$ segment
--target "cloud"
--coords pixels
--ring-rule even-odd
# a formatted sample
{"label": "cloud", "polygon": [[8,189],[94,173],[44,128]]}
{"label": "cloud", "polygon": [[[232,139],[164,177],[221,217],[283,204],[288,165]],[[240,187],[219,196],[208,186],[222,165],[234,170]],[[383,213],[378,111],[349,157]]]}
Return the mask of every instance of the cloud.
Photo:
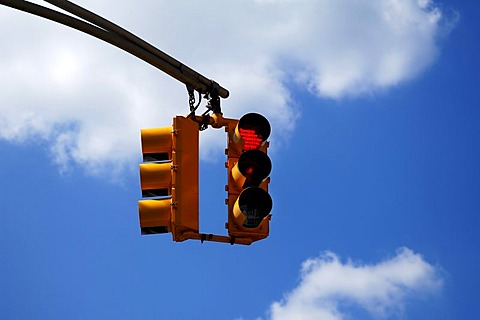
{"label": "cloud", "polygon": [[272,320],[293,319],[312,319],[333,320],[348,319],[348,309],[358,307],[366,311],[373,317],[384,318],[388,316],[403,314],[406,300],[419,295],[438,292],[441,288],[443,283],[438,271],[435,267],[425,261],[422,256],[406,248],[400,248],[396,256],[376,264],[361,264],[350,261],[342,262],[338,256],[331,252],[327,252],[317,258],[309,259],[302,264],[300,283],[280,301],[274,302],[270,309]]}
{"label": "cloud", "polygon": [[[294,129],[294,122],[300,115],[300,109],[295,102],[292,87],[303,87],[319,97],[332,98],[370,94],[408,80],[419,74],[433,62],[438,52],[438,38],[444,25],[453,26],[446,22],[440,9],[431,1],[399,0],[294,1],[262,0],[230,1],[227,7],[222,0],[210,0],[207,4],[196,1],[116,1],[113,7],[109,1],[78,0],[77,3],[119,24],[230,90],[232,96],[223,102],[223,110],[226,117],[237,117],[248,111],[260,112],[272,121],[273,138],[280,145]],[[53,159],[63,171],[77,164],[91,173],[122,172],[123,168],[139,161],[139,128],[171,125],[173,115],[188,113],[187,96],[184,86],[150,66],[125,53],[89,36],[49,21],[0,5],[0,40],[4,44],[0,50],[0,138],[16,143],[39,141],[47,143]],[[202,158],[221,159],[225,139],[208,131],[202,134]]]}

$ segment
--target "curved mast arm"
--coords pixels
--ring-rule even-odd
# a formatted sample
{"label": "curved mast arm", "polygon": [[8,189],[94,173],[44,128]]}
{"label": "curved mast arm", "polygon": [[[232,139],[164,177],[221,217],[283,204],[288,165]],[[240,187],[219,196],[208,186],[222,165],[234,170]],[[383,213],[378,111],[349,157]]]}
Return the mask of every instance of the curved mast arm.
{"label": "curved mast arm", "polygon": [[229,94],[228,90],[220,86],[214,81],[207,78],[124,29],[117,25],[77,5],[65,0],[44,0],[52,4],[85,20],[85,21],[27,1],[19,0],[0,0],[0,4],[45,18],[70,27],[88,34],[111,44],[133,55],[166,73],[191,88],[203,94],[210,93],[215,90],[218,95],[223,98],[227,98]]}

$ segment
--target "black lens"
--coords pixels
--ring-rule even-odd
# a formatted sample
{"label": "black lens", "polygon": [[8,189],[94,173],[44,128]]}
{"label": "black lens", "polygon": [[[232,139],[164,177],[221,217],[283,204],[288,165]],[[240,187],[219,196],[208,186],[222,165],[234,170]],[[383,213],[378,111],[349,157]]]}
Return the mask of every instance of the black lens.
{"label": "black lens", "polygon": [[238,129],[249,129],[253,130],[265,141],[267,140],[271,132],[271,128],[269,122],[264,116],[257,113],[248,113],[241,117],[238,124]]}
{"label": "black lens", "polygon": [[239,197],[238,202],[239,207],[242,213],[245,215],[246,219],[243,224],[243,227],[249,228],[253,228],[258,226],[261,222],[271,211],[273,204],[272,200],[269,194],[264,190],[258,187],[249,187],[242,192]]}
{"label": "black lens", "polygon": [[267,154],[259,150],[248,150],[241,154],[238,161],[238,168],[240,172],[246,179],[246,181],[243,187],[255,186],[259,186],[262,181],[269,176],[272,166],[271,161]]}

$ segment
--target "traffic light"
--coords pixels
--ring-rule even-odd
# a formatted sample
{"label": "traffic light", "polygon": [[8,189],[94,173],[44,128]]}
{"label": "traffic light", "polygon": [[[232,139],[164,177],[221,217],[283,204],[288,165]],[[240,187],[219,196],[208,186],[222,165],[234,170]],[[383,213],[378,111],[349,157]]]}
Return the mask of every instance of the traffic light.
{"label": "traffic light", "polygon": [[199,125],[191,119],[180,116],[173,118],[173,125],[170,127],[141,129],[141,138],[143,158],[143,162],[140,166],[140,181],[143,199],[138,201],[140,225],[142,234],[172,233],[173,241],[183,241],[189,238],[188,234],[199,234],[199,193],[198,189],[199,181],[198,165],[199,161]]}
{"label": "traffic light", "polygon": [[237,120],[230,120],[226,126],[228,136],[227,161],[226,166],[228,170],[228,184],[226,188],[228,195],[226,202],[228,206],[228,221],[226,225],[232,244],[237,239],[244,241],[251,242],[266,238],[269,234],[269,228],[270,214],[273,204],[272,200],[268,192],[269,175],[271,170],[271,161],[267,154],[268,144],[267,140],[272,130],[267,119],[258,113],[249,113]]}

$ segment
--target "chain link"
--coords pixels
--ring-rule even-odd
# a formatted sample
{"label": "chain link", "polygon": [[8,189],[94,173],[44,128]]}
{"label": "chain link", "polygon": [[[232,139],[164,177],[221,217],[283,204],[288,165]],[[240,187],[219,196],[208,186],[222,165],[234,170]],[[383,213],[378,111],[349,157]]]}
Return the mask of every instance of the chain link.
{"label": "chain link", "polygon": [[194,91],[192,90],[188,90],[189,99],[189,103],[190,113],[194,115],[196,110],[195,105],[195,98]]}

